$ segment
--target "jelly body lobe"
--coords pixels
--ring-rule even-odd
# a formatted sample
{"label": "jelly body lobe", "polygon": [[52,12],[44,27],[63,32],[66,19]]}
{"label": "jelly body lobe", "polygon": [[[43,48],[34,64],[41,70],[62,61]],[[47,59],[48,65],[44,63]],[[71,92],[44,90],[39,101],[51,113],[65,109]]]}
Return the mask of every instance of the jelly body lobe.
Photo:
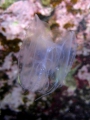
{"label": "jelly body lobe", "polygon": [[[61,50],[60,46],[57,45],[49,41],[48,45],[43,47],[41,46],[36,42],[36,43],[32,41],[30,44],[29,52],[28,53],[26,49],[23,50],[26,50],[27,54],[23,55],[21,61],[23,61],[22,68],[20,72],[20,77],[21,83],[24,88],[34,92],[39,90],[39,89],[43,88],[42,92],[43,91],[45,91],[49,86],[51,80],[49,80],[50,78],[48,77],[55,73],[55,68],[58,67],[59,62],[60,58],[60,53],[58,54],[59,50],[60,52]],[[47,88],[45,88],[43,87],[47,85],[47,86],[48,86]],[[26,61],[24,61],[25,59],[26,57]],[[53,79],[53,83],[54,85],[54,81]],[[28,47],[27,48],[28,50]]]}

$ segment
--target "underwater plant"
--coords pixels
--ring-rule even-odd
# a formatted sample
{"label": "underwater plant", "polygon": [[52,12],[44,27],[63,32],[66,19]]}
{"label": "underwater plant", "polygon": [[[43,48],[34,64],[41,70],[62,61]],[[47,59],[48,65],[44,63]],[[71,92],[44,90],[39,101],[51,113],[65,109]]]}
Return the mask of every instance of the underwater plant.
{"label": "underwater plant", "polygon": [[55,42],[52,40],[52,36],[49,29],[48,30],[48,25],[39,19],[38,16],[35,16],[35,19],[30,27],[30,28],[27,33],[27,38],[23,43],[20,50],[18,60],[19,70],[19,74],[18,78],[19,82],[23,88],[32,92],[37,92],[37,91],[43,94],[49,94],[55,90],[57,88],[63,84],[63,82],[73,63],[76,53],[77,44],[75,42],[75,32],[73,31],[68,31],[61,41]]}
{"label": "underwater plant", "polygon": [[6,9],[17,0],[0,0],[0,7],[4,9]]}

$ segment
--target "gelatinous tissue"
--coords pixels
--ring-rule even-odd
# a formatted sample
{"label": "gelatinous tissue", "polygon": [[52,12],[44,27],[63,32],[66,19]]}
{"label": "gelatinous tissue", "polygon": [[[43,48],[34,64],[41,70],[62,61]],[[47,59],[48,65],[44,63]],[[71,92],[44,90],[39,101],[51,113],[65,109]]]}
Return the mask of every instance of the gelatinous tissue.
{"label": "gelatinous tissue", "polygon": [[52,41],[52,37],[48,28],[47,24],[42,21],[37,17],[39,16],[35,16],[35,19],[32,24],[31,27],[27,33],[27,40],[24,41],[22,45],[21,49],[19,53],[18,63],[19,67],[19,77],[20,83],[24,89],[28,90],[32,92],[40,92],[43,94],[48,94],[52,92],[57,88],[62,85],[64,80],[72,65],[75,58],[76,52],[76,48],[77,46],[75,42],[75,33],[76,32],[72,31],[67,32],[67,33],[63,39],[57,42]]}

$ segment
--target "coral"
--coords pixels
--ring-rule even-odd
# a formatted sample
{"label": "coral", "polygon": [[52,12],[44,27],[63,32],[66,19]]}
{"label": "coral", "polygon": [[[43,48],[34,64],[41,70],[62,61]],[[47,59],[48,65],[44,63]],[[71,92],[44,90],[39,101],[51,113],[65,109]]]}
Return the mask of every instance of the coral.
{"label": "coral", "polygon": [[[26,107],[30,106],[30,104],[32,104],[34,98],[34,94],[29,93],[28,95],[24,95],[24,93],[22,91],[21,87],[17,86],[18,87],[13,87],[10,91],[10,93],[7,93],[2,101],[1,99],[0,102],[1,106],[0,107],[4,109],[8,107],[7,106],[11,109],[17,111],[19,111],[19,106],[21,105],[25,105],[25,102],[26,104]],[[26,98],[27,100],[27,101],[26,103],[25,101]]]}

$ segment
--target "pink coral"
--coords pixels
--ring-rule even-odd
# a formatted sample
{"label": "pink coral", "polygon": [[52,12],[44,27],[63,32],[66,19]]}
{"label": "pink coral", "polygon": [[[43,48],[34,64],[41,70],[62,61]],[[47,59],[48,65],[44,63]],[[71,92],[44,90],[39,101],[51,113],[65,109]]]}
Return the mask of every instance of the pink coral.
{"label": "pink coral", "polygon": [[80,0],[73,6],[75,9],[79,9],[87,11],[90,7],[90,1],[88,0]]}
{"label": "pink coral", "polygon": [[[19,1],[17,2],[16,2],[13,4],[5,11],[3,13],[0,17],[0,18],[3,22],[0,23],[1,24],[0,29],[1,32],[6,36],[7,36],[8,39],[12,39],[16,37],[24,38],[25,36],[25,29],[33,18],[34,14],[37,10],[37,8],[35,4],[33,2],[29,1]],[[3,27],[5,30],[4,32],[2,29]]]}
{"label": "pink coral", "polygon": [[[49,15],[51,13],[52,9],[49,7],[46,8],[41,5],[40,1],[28,0],[24,1],[20,1],[16,2],[13,4],[2,13],[0,17],[0,31],[6,36],[7,36],[8,39],[14,39],[16,37],[23,39],[25,38],[25,35],[27,27],[31,24],[32,24],[32,20],[34,19],[34,14],[36,13],[40,13],[44,15]],[[3,29],[4,27],[4,31]]]}

